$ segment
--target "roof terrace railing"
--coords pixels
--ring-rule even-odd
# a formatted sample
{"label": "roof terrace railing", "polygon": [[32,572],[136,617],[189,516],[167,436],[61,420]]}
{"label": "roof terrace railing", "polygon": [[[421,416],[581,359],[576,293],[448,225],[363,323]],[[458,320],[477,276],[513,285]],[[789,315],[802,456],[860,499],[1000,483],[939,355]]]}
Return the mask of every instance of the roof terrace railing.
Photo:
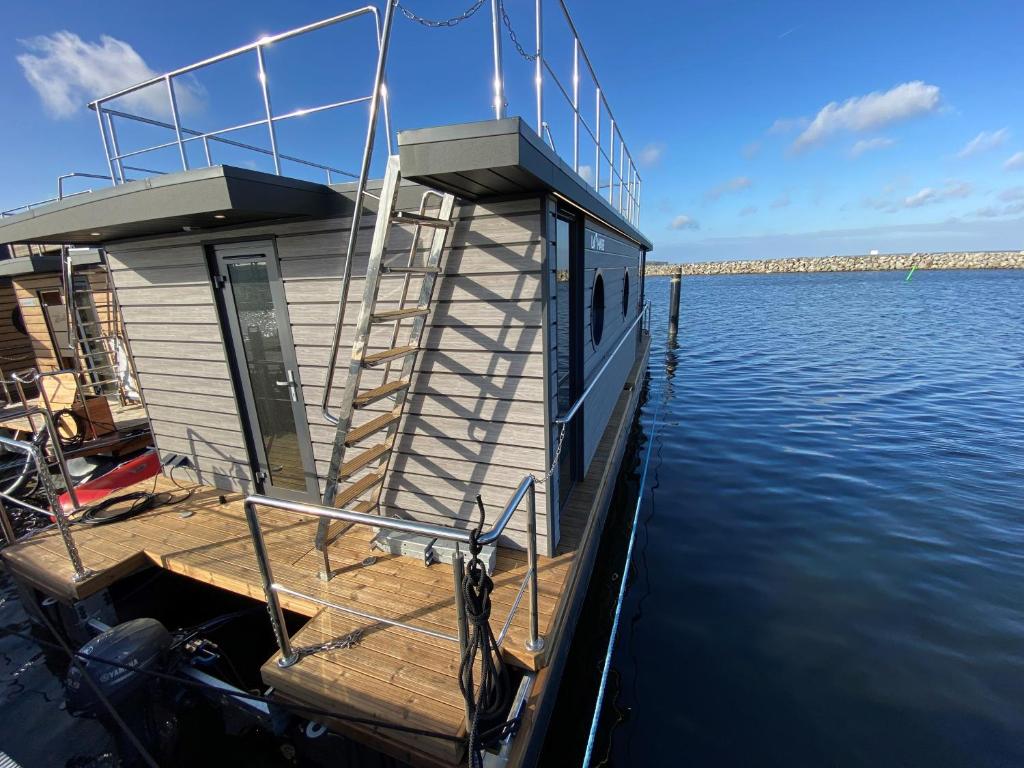
{"label": "roof terrace railing", "polygon": [[[382,104],[389,151],[391,147],[390,115],[386,86],[375,87],[370,94],[294,110],[283,114],[274,114],[264,51],[273,44],[368,15],[373,17],[378,54],[385,45],[385,34],[382,30],[379,12],[373,5],[360,8],[274,35],[149,79],[93,101],[89,105],[96,113],[110,176],[118,184],[126,181],[124,160],[177,146],[183,171],[191,168],[187,145],[192,142],[201,142],[206,166],[214,166],[213,147],[219,144],[243,149],[272,157],[275,174],[281,175],[281,161],[285,160],[325,172],[327,183],[332,183],[335,174],[356,180],[358,174],[320,163],[280,153],[275,125],[280,122],[379,99]],[[199,131],[183,125],[175,85],[177,79],[222,62],[253,53],[257,63],[259,90],[264,114],[263,118],[208,131]],[[160,84],[164,84],[171,122],[162,121],[111,108],[108,103]],[[121,151],[116,119],[127,120],[173,131],[173,139],[130,151]],[[227,138],[225,134],[265,125],[268,133],[269,149]]]}
{"label": "roof terrace railing", "polygon": [[[216,164],[212,153],[217,146],[232,147],[272,158],[275,173],[280,174],[282,160],[324,173],[328,184],[337,178],[358,179],[363,174],[281,152],[276,127],[279,123],[349,106],[374,102],[381,107],[389,155],[394,149],[386,76],[375,79],[372,93],[277,114],[273,109],[265,52],[273,44],[370,14],[374,21],[378,59],[386,64],[391,32],[390,17],[397,6],[408,18],[432,26],[447,26],[451,24],[421,19],[395,0],[384,0],[385,13],[370,5],[271,36],[149,79],[96,100],[89,105],[96,113],[109,173],[116,185],[127,181],[125,160],[176,147],[183,171],[194,165],[187,148],[198,141],[206,167]],[[536,115],[534,126],[537,132],[590,186],[630,223],[638,226],[642,181],[634,157],[626,143],[592,61],[581,40],[565,0],[534,0],[534,47],[529,51],[518,41],[503,0],[490,0],[490,24],[493,92],[492,109],[495,119],[506,117],[506,68],[502,53],[503,38],[508,35],[520,56],[530,63]],[[248,55],[255,56],[259,96],[264,117],[206,131],[183,125],[175,83],[180,78],[228,60]],[[163,85],[170,121],[137,115],[114,107],[112,101]],[[152,126],[168,132],[168,140],[131,150],[122,149],[117,130],[125,121]],[[558,71],[552,55],[567,52],[545,33],[544,15],[554,2],[559,25],[571,40],[572,81]],[[557,147],[554,138],[559,129],[570,130],[546,98],[553,84],[557,100],[565,102],[571,112],[572,150]],[[230,133],[264,126],[267,132],[267,147],[227,137]],[[484,2],[479,0],[457,20],[468,20]],[[588,136],[594,147],[592,165],[584,147]],[[582,93],[584,78],[593,83],[593,93]],[[371,110],[370,121],[376,122],[376,110]]]}
{"label": "roof terrace railing", "polygon": [[[545,45],[544,24],[544,0],[535,0],[535,50],[530,54],[517,40],[502,0],[491,0],[494,70],[494,109],[496,118],[505,117],[504,79],[501,46],[500,23],[504,23],[519,54],[534,65],[534,85],[537,134],[557,152],[545,108],[545,72],[572,111],[572,166],[574,171],[587,181],[632,225],[639,223],[641,179],[635,160],[627,146],[592,62],[584,47],[565,0],[548,0],[556,5],[572,40],[572,82],[568,87],[559,77],[549,55],[551,49]],[[585,164],[580,150],[581,127],[594,142],[594,165]],[[581,99],[581,75],[584,71],[594,83],[593,101]],[[592,108],[593,122],[586,115]],[[607,130],[604,139],[602,129]]]}

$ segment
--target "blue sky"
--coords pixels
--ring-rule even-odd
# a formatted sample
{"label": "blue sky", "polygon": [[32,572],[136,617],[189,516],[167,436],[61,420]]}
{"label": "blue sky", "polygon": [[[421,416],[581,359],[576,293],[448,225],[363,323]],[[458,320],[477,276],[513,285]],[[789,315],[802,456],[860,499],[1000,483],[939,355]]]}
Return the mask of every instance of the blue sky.
{"label": "blue sky", "polygon": [[[923,250],[1020,249],[1024,244],[1024,77],[1019,62],[1020,31],[1024,28],[1024,4],[1016,0],[861,2],[697,0],[623,5],[609,0],[568,0],[584,41],[644,179],[642,228],[656,244],[656,259],[695,260]],[[315,0],[297,3],[243,2],[143,4],[109,0],[101,8],[74,0],[51,0],[6,8],[0,69],[2,179],[0,210],[53,195],[55,176],[70,171],[104,171],[105,165],[94,114],[83,106],[88,99],[145,77],[347,9],[349,5]],[[488,10],[488,6],[455,30],[431,30],[397,18],[390,71],[395,126],[400,129],[489,117]],[[270,49],[267,59],[276,112],[365,94],[371,76],[369,24],[357,22]],[[187,124],[202,129],[218,128],[262,116],[253,58],[181,82],[179,98]],[[282,150],[350,169],[358,148],[363,106],[281,125]],[[529,66],[505,38],[510,113],[534,118]],[[569,80],[567,41],[552,15],[545,21],[551,64]],[[533,46],[532,1],[506,0],[514,28],[528,49]],[[458,14],[469,0],[407,0],[406,6],[429,17]],[[124,126],[121,144],[136,147],[168,139],[154,128],[134,132]],[[222,150],[216,160],[270,169],[262,157]],[[149,167],[170,169],[176,156],[169,150],[139,160]],[[162,107],[155,95],[126,106],[160,117]],[[241,133],[236,138],[267,146],[265,130]],[[556,107],[559,97],[549,82],[549,104]],[[556,145],[567,151],[565,133],[557,132]],[[548,118],[565,125],[564,111]]]}

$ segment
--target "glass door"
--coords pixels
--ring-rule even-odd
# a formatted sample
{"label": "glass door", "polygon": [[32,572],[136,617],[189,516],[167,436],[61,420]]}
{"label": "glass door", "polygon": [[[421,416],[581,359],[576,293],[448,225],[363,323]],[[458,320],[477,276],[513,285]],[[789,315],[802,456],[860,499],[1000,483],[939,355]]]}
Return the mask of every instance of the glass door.
{"label": "glass door", "polygon": [[228,354],[240,399],[240,408],[258,488],[285,497],[308,499],[318,497],[318,488],[307,421],[285,298],[273,243],[242,243],[215,247],[213,260],[214,281],[218,288],[220,310],[223,315]]}

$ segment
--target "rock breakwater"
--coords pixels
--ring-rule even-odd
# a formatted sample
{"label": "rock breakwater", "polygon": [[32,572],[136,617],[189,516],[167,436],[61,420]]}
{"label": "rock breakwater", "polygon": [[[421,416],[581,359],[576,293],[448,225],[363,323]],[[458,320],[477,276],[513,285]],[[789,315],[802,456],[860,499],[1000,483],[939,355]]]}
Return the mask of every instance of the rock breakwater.
{"label": "rock breakwater", "polygon": [[884,254],[856,256],[842,256],[688,263],[679,264],[649,263],[646,269],[646,275],[663,276],[670,275],[681,269],[683,275],[696,276],[705,275],[756,274],[785,273],[908,270],[914,267],[924,270],[995,269],[1024,269],[1024,251],[1001,251],[997,252],[963,252]]}

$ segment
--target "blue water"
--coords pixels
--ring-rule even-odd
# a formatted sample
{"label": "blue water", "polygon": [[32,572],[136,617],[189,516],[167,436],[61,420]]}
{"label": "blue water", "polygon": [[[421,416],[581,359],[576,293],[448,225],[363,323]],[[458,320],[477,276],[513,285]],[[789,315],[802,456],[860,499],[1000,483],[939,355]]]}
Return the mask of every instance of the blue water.
{"label": "blue water", "polygon": [[603,751],[612,765],[790,766],[1024,766],[1024,272],[917,272],[908,283],[900,273],[684,278],[678,349],[666,353],[667,279],[648,279],[647,290],[655,305],[648,421],[668,393],[654,453],[652,502],[644,506],[638,553],[615,659],[615,724],[606,724]]}

